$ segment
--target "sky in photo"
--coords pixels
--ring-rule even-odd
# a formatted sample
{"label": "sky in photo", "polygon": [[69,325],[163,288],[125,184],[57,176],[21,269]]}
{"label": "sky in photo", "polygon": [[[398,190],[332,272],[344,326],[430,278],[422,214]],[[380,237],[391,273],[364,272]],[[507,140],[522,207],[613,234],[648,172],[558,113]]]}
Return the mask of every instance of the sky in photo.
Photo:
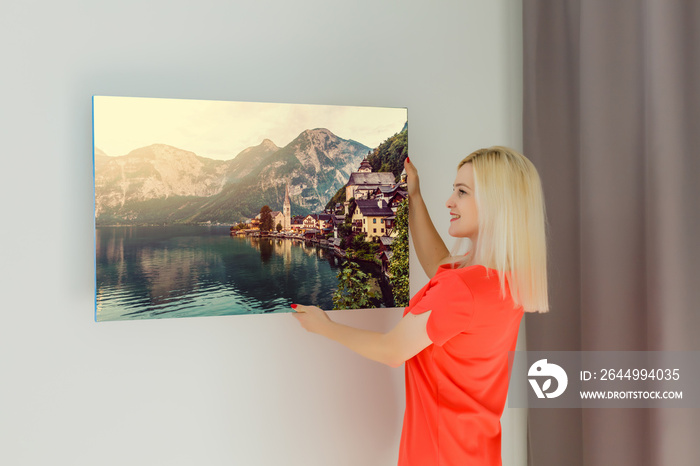
{"label": "sky in photo", "polygon": [[407,109],[401,108],[360,107],[216,101],[94,96],[94,130],[95,146],[110,156],[123,156],[135,149],[155,144],[166,144],[212,159],[229,160],[248,147],[259,145],[265,139],[271,139],[278,147],[284,147],[306,129],[326,128],[343,139],[352,139],[374,149],[385,140],[401,130],[407,119]]}

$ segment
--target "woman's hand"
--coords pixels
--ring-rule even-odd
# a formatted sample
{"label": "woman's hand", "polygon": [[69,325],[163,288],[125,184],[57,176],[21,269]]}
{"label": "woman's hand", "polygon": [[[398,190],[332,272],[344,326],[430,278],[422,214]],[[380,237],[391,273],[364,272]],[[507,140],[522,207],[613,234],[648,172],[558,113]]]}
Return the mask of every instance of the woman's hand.
{"label": "woman's hand", "polygon": [[323,332],[332,322],[325,312],[316,306],[306,306],[295,304],[290,305],[294,310],[294,316],[307,331],[319,334],[323,334]]}
{"label": "woman's hand", "polygon": [[409,157],[407,157],[404,162],[404,167],[406,171],[407,179],[407,189],[409,198],[414,197],[420,195],[419,179],[416,167],[410,161]]}

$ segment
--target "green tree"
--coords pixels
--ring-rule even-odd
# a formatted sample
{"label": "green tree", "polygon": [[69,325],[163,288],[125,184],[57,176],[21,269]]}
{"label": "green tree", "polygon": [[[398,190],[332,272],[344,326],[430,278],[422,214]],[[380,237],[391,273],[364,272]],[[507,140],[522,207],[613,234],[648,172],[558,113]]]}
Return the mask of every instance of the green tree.
{"label": "green tree", "polygon": [[338,225],[338,232],[340,237],[345,238],[351,235],[352,231],[352,226],[350,220],[349,222],[349,217],[346,217],[345,221],[342,223]]}
{"label": "green tree", "polygon": [[346,215],[346,221],[350,222],[357,206],[354,196],[349,201],[348,212]]}
{"label": "green tree", "polygon": [[329,200],[325,207],[326,210],[330,211],[334,211],[337,203],[341,204],[345,202],[346,198],[346,185],[340,187],[334,196]]}
{"label": "green tree", "polygon": [[366,234],[363,232],[354,236],[352,244],[354,248],[358,251],[363,251],[363,252],[367,251],[367,247],[368,243],[366,241]]}
{"label": "green tree", "polygon": [[347,257],[352,257],[358,259],[372,262],[380,264],[379,260],[376,255],[379,249],[379,244],[371,241],[367,241],[365,233],[359,233],[352,237],[351,245],[354,251],[353,255]]}
{"label": "green tree", "polygon": [[266,232],[272,231],[273,225],[273,220],[271,214],[271,210],[269,206],[266,205],[261,208],[260,213],[261,214],[260,221],[260,230]]}
{"label": "green tree", "polygon": [[371,303],[373,299],[379,298],[378,293],[372,290],[372,284],[375,280],[368,274],[361,271],[358,265],[348,260],[340,270],[337,276],[339,282],[338,287],[333,296],[334,309],[356,309],[368,307]]}
{"label": "green tree", "polygon": [[409,283],[409,255],[408,232],[408,199],[404,199],[400,204],[396,214],[394,229],[398,234],[395,238],[392,244],[392,250],[393,254],[389,266],[390,280],[393,295],[396,306],[401,307],[407,306],[410,298]]}
{"label": "green tree", "polygon": [[403,164],[408,152],[408,132],[405,130],[391,137],[386,140],[367,156],[368,161],[372,167],[373,171],[391,172],[395,175],[395,179],[398,183],[400,175],[403,169]]}
{"label": "green tree", "polygon": [[276,230],[279,234],[283,228],[281,223],[278,223],[276,227]]}

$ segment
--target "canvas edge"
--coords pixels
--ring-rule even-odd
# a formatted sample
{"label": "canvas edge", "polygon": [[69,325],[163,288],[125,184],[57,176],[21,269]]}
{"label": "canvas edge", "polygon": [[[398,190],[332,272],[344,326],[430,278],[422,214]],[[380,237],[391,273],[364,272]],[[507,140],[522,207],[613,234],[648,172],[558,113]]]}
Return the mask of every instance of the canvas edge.
{"label": "canvas edge", "polygon": [[93,227],[93,278],[94,294],[93,317],[94,321],[98,323],[97,316],[97,268],[96,220],[95,216],[96,208],[96,181],[95,158],[95,95],[91,96],[92,118],[91,117],[92,124],[92,173],[93,195],[92,223]]}

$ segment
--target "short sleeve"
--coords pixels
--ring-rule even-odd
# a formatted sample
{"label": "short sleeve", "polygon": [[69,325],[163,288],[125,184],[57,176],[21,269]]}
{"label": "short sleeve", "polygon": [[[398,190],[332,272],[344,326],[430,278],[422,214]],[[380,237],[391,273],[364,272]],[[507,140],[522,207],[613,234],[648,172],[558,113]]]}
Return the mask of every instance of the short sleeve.
{"label": "short sleeve", "polygon": [[460,333],[465,332],[469,329],[474,313],[474,300],[471,290],[461,277],[455,273],[442,273],[431,281],[428,288],[420,299],[407,310],[413,314],[421,314],[428,311],[432,311],[427,323],[427,332],[431,341],[438,346],[442,346],[449,340]]}

